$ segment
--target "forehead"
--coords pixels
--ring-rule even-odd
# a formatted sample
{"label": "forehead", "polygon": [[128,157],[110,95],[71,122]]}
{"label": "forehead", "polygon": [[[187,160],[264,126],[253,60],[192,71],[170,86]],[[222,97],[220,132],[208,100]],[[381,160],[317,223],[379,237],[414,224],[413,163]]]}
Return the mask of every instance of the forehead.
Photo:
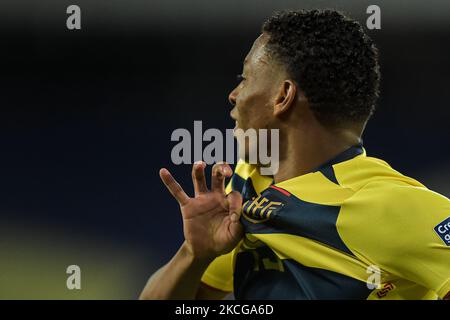
{"label": "forehead", "polygon": [[266,51],[265,48],[266,45],[268,40],[268,36],[265,34],[261,34],[254,42],[250,50],[244,60],[244,66],[249,66],[257,64],[268,64],[269,62],[268,56]]}

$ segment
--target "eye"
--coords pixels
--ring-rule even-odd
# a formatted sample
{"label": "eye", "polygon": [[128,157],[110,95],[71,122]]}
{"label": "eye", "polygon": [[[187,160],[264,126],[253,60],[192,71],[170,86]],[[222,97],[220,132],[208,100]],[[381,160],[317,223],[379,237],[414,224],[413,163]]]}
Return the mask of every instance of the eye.
{"label": "eye", "polygon": [[238,83],[239,83],[245,80],[245,79],[242,74],[238,74],[236,77]]}

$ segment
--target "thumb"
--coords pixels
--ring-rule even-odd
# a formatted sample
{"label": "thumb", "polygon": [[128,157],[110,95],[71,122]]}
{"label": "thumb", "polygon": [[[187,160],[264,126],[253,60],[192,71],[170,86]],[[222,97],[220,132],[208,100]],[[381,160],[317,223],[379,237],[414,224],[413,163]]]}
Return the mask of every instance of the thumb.
{"label": "thumb", "polygon": [[240,221],[239,220],[241,214],[242,206],[242,201],[243,201],[242,197],[240,193],[235,191],[232,191],[232,192],[228,194],[227,199],[229,207],[229,212],[231,221],[234,222]]}

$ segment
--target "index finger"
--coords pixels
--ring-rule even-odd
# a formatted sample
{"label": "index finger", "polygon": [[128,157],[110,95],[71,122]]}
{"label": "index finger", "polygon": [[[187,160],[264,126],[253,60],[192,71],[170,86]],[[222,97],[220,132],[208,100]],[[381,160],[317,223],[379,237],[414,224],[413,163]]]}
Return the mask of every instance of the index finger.
{"label": "index finger", "polygon": [[161,179],[169,191],[172,195],[178,202],[181,206],[185,205],[188,201],[190,199],[188,195],[185,193],[183,189],[179,184],[173,177],[167,169],[163,168],[162,168],[159,173]]}

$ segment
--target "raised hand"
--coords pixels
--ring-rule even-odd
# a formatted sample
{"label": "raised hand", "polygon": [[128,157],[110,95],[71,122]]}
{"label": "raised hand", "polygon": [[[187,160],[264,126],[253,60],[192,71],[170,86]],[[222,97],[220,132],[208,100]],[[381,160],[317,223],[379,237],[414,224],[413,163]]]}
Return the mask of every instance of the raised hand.
{"label": "raised hand", "polygon": [[212,259],[218,256],[229,252],[236,246],[243,236],[243,228],[239,220],[242,204],[242,198],[240,194],[234,191],[226,195],[225,192],[225,178],[232,176],[232,171],[229,165],[224,163],[213,165],[212,172],[211,190],[208,190],[204,171],[206,164],[203,162],[197,162],[193,165],[192,172],[192,177],[195,193],[195,197],[189,197],[173,177],[168,170],[164,168],[160,170],[160,177],[170,192],[178,202],[180,206],[183,219],[183,227],[187,248],[196,258],[204,259]]}

